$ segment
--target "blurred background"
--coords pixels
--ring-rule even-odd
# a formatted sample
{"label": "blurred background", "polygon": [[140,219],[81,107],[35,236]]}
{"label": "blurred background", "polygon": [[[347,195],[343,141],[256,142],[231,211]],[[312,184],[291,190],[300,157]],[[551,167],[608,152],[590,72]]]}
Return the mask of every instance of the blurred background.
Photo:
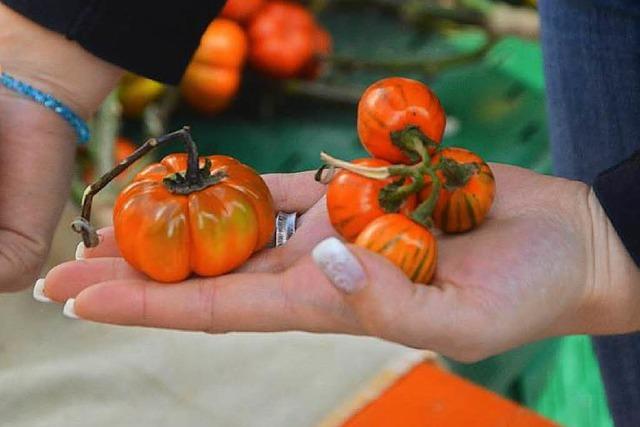
{"label": "blurred background", "polygon": [[[172,87],[128,74],[92,122],[94,138],[86,148],[79,149],[72,194],[52,250],[49,267],[72,257],[77,239],[67,226],[76,214],[84,186],[131,153],[145,139],[189,124],[202,154],[227,154],[263,172],[292,172],[319,168],[320,150],[345,159],[366,156],[356,136],[356,104],[363,89],[379,78],[394,75],[416,78],[428,84],[438,95],[448,115],[444,144],[470,148],[487,160],[518,165],[550,174],[545,96],[535,0],[509,1],[471,0],[316,0],[278,5],[279,11],[268,0],[231,0],[221,17],[210,25],[180,87]],[[313,426],[395,358],[403,357],[411,350],[372,339],[300,334],[202,336],[164,331],[131,330],[69,322],[54,312],[60,308],[36,306],[25,293],[4,299],[0,317],[0,345],[11,343],[32,356],[0,362],[13,369],[14,376],[0,376],[0,387],[8,392],[0,400],[0,425],[57,425],[50,420],[64,420],[69,425],[81,425],[87,412],[101,421],[89,425],[138,425]],[[588,337],[577,336],[540,342],[469,366],[444,360],[450,370],[566,426],[612,426],[597,365]],[[296,45],[271,28],[283,15],[289,23],[313,19],[312,48]],[[101,225],[109,224],[113,200],[136,170],[112,183],[94,202],[94,216]],[[19,309],[34,312],[33,324],[19,325],[32,331],[28,337],[18,337],[14,331]],[[137,165],[138,169],[181,146],[165,146]],[[33,409],[24,396],[34,397],[40,405]],[[45,376],[52,389],[36,386]],[[21,418],[20,411],[31,410],[31,418]]]}

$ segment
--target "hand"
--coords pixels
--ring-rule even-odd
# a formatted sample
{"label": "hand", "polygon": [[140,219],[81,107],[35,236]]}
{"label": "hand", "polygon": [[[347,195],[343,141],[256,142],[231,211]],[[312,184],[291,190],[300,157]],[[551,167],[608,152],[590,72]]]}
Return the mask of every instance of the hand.
{"label": "hand", "polygon": [[[75,150],[76,137],[70,126],[54,113],[35,103],[0,87],[0,164],[0,258],[0,292],[18,290],[32,284],[40,269],[48,250],[53,231],[67,197]],[[61,99],[86,119],[92,114],[119,76],[118,70],[94,57],[63,37],[39,27],[0,4],[0,63],[5,71]]]}
{"label": "hand", "polygon": [[[492,165],[497,180],[498,198],[486,222],[475,231],[459,235],[439,236],[440,257],[435,282],[429,286],[411,284],[398,269],[377,255],[330,238],[280,272],[289,259],[280,257],[277,272],[235,273],[217,278],[196,278],[174,286],[154,283],[133,270],[120,258],[95,258],[64,264],[51,271],[45,282],[45,294],[59,302],[75,297],[75,313],[83,319],[125,325],[136,325],[212,332],[299,330],[373,335],[410,346],[434,350],[461,361],[475,361],[525,343],[555,335],[578,333],[622,333],[640,328],[637,306],[640,302],[640,273],[629,257],[592,193],[581,183],[543,176],[514,166]],[[309,241],[316,241],[329,232],[325,219],[323,224]],[[300,254],[310,246],[300,242]]]}

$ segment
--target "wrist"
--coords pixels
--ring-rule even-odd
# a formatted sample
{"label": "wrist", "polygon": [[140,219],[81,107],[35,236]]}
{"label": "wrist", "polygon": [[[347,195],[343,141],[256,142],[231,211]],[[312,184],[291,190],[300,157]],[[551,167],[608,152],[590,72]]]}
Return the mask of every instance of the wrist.
{"label": "wrist", "polygon": [[621,334],[640,331],[640,270],[631,257],[611,223],[593,190],[589,190],[587,198],[588,213],[590,226],[587,230],[588,238],[589,267],[591,285],[591,294],[587,301],[585,313],[590,313],[586,323],[586,333],[595,335],[606,334]]}
{"label": "wrist", "polygon": [[[37,25],[0,3],[0,63],[7,72],[35,87],[54,96],[74,110],[77,114],[86,119],[94,113],[106,96],[115,86],[122,73],[121,69],[96,57],[76,43],[65,38],[61,35]],[[8,91],[2,90],[2,95],[10,95]]]}

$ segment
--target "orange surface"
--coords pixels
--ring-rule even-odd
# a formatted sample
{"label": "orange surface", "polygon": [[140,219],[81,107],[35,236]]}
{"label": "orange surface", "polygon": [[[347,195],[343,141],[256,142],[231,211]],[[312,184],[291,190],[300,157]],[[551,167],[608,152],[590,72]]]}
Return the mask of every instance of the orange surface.
{"label": "orange surface", "polygon": [[378,399],[366,406],[345,423],[343,427],[427,427],[453,426],[476,427],[551,427],[557,425],[520,406],[469,382],[444,371],[432,363],[420,363],[383,393]]}

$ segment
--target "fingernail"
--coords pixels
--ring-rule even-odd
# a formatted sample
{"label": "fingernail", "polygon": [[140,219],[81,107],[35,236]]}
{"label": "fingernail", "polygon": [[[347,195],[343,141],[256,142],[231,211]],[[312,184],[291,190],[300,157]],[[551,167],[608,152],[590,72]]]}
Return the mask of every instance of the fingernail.
{"label": "fingernail", "polygon": [[66,302],[63,309],[63,315],[71,319],[79,319],[79,318],[75,312],[75,298],[71,298],[66,301]]}
{"label": "fingernail", "polygon": [[365,273],[359,261],[339,239],[331,237],[318,244],[312,251],[312,257],[314,261],[335,287],[344,292],[349,294],[357,292],[365,286]]}
{"label": "fingernail", "polygon": [[79,242],[79,243],[77,246],[75,253],[75,259],[78,260],[84,260],[85,258],[84,254],[85,252],[85,247],[83,242]]}
{"label": "fingernail", "polygon": [[36,281],[36,282],[33,288],[33,298],[37,301],[43,303],[49,303],[53,301],[45,295],[44,290],[45,279],[41,278]]}

